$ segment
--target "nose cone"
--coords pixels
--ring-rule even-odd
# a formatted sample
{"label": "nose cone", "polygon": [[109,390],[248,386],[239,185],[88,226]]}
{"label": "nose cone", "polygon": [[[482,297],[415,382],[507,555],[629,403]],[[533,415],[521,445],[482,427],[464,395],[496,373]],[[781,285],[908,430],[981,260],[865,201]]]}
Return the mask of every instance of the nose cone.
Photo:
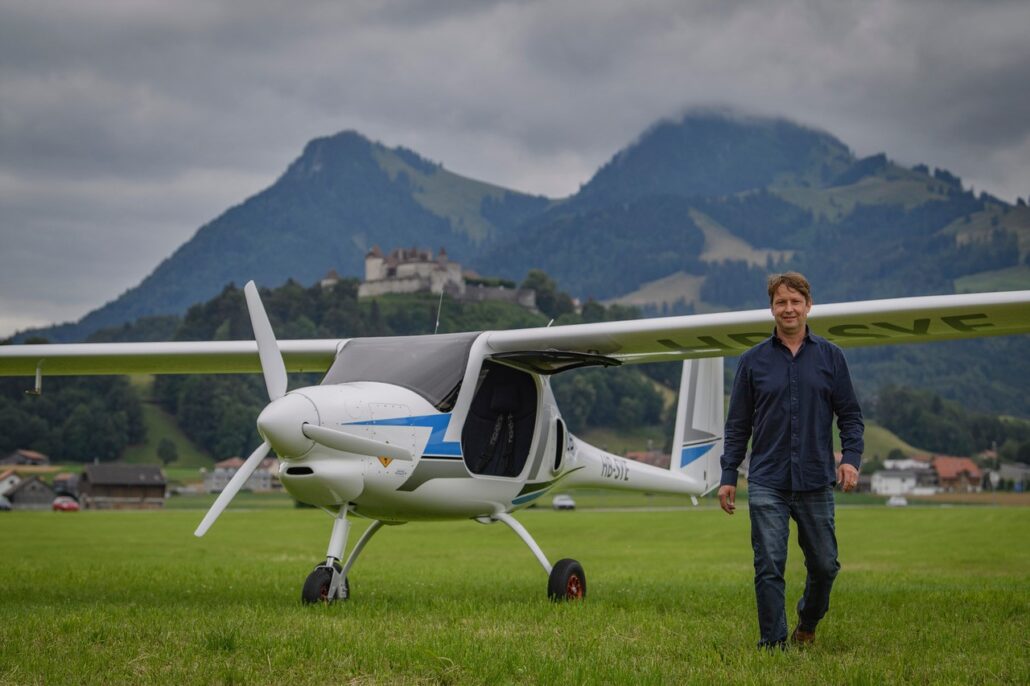
{"label": "nose cone", "polygon": [[258,431],[280,457],[296,458],[302,456],[310,450],[314,443],[303,434],[302,427],[304,423],[319,425],[319,417],[316,409],[312,402],[304,396],[296,393],[291,393],[273,401],[262,411],[257,420]]}

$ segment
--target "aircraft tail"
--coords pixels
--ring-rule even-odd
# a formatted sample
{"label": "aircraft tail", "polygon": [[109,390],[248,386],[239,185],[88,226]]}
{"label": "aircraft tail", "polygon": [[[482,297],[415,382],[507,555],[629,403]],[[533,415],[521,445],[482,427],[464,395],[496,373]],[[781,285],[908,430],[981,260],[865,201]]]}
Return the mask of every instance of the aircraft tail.
{"label": "aircraft tail", "polygon": [[702,494],[709,492],[718,486],[721,474],[720,458],[723,452],[724,406],[723,357],[684,360],[682,373],[670,466],[670,470],[682,472],[705,485]]}

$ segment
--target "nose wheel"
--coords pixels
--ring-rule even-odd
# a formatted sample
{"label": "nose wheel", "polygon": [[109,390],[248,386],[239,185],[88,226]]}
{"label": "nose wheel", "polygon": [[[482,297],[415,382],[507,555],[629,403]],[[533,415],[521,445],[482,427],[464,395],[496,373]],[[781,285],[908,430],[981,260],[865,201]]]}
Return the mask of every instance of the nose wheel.
{"label": "nose wheel", "polygon": [[585,575],[582,567],[579,562],[573,559],[561,559],[554,565],[549,575],[548,588],[548,597],[553,601],[558,602],[566,600],[578,600],[585,597],[587,588]]}
{"label": "nose wheel", "polygon": [[324,603],[328,604],[338,600],[347,600],[349,596],[349,583],[347,578],[342,575],[342,565],[336,561],[333,566],[319,565],[310,573],[305,582],[302,591],[302,600],[305,604]]}

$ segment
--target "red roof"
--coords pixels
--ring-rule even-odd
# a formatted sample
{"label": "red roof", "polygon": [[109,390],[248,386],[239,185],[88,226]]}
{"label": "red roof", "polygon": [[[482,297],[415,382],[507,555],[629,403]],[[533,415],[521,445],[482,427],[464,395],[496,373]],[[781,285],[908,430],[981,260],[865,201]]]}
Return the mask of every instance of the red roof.
{"label": "red roof", "polygon": [[239,469],[244,464],[244,460],[239,457],[233,457],[216,463],[215,467],[225,469]]}
{"label": "red roof", "polygon": [[979,479],[982,475],[980,468],[970,458],[964,457],[936,456],[933,461],[932,466],[937,471],[939,479],[946,480],[952,480],[959,477],[965,473],[968,477]]}
{"label": "red roof", "polygon": [[48,457],[45,455],[39,452],[27,449],[17,449],[15,452],[30,460],[38,462],[44,462],[48,461]]}

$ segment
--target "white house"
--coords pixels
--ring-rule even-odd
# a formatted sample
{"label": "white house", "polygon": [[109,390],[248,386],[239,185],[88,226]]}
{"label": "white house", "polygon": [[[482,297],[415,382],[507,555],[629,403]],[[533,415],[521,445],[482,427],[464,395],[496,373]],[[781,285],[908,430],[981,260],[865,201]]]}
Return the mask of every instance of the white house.
{"label": "white house", "polygon": [[[277,475],[278,461],[274,458],[265,458],[240,490],[261,491],[277,490],[280,486]],[[235,457],[216,463],[215,468],[205,476],[204,482],[205,490],[210,493],[220,493],[244,463],[243,458]]]}
{"label": "white house", "polygon": [[912,493],[917,483],[917,476],[914,471],[906,470],[882,470],[876,472],[872,475],[871,488],[872,492],[879,495],[903,495]]}
{"label": "white house", "polygon": [[9,469],[0,473],[0,495],[4,495],[8,491],[21,482],[22,479],[13,470]]}

